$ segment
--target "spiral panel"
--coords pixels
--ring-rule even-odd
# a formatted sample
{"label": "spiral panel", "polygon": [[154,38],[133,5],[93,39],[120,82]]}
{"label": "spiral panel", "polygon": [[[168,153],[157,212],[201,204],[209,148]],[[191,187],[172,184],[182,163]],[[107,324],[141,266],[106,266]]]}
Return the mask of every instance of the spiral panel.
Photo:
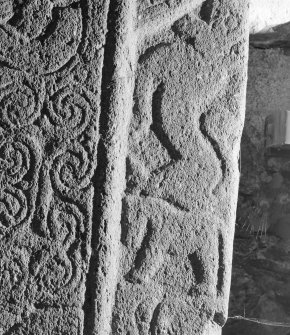
{"label": "spiral panel", "polygon": [[[84,316],[83,307],[85,298],[86,280],[91,252],[92,208],[94,193],[92,179],[96,166],[100,101],[102,61],[103,49],[90,46],[95,37],[102,39],[106,4],[96,4],[89,0],[80,2],[73,0],[37,1],[20,2],[0,0],[0,191],[0,313],[0,329],[3,334],[82,334]],[[103,11],[103,18],[91,25],[87,24]]]}

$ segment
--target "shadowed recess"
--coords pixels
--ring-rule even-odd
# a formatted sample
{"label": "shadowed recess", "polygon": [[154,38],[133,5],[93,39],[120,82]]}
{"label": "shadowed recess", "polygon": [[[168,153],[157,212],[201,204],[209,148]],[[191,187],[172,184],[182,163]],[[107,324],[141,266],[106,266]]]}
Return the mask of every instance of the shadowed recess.
{"label": "shadowed recess", "polygon": [[208,24],[210,23],[210,22],[214,7],[214,4],[215,0],[206,0],[202,5],[199,16],[201,20],[202,20]]}
{"label": "shadowed recess", "polygon": [[136,256],[134,262],[134,266],[130,271],[125,277],[126,280],[132,283],[136,281],[139,282],[139,280],[134,278],[134,272],[139,270],[140,269],[141,269],[143,263],[146,258],[147,250],[148,250],[150,246],[150,242],[152,239],[154,233],[153,224],[151,220],[148,220],[147,222],[145,231],[143,239],[140,247],[136,254]]}
{"label": "shadowed recess", "polygon": [[[96,191],[94,199],[93,214],[92,239],[91,244],[93,252],[91,257],[89,271],[87,275],[85,302],[83,308],[85,312],[84,323],[84,334],[93,334],[95,327],[95,312],[100,309],[99,303],[102,303],[96,299],[101,288],[97,286],[98,271],[102,271],[102,258],[106,251],[107,246],[98,239],[101,235],[100,230],[101,228],[106,235],[106,223],[100,228],[100,218],[102,218],[103,208],[103,195],[105,192],[106,168],[108,164],[107,150],[105,145],[104,140],[100,140],[98,145],[97,156],[98,165],[92,180]],[[106,44],[104,50],[104,60],[102,76],[101,112],[100,117],[100,134],[102,139],[104,139],[109,127],[109,115],[111,91],[111,86],[114,70],[114,59],[116,48],[116,39],[118,24],[116,23],[118,19],[118,3],[111,0],[107,17],[107,27]]]}
{"label": "shadowed recess", "polygon": [[[161,308],[161,303],[159,303],[154,310],[152,318],[150,323],[150,327],[149,334],[151,335],[156,334],[156,331],[155,331],[158,325],[158,318]],[[159,330],[158,333],[159,335]]]}
{"label": "shadowed recess", "polygon": [[196,284],[200,284],[204,281],[204,277],[205,273],[203,263],[200,257],[196,252],[193,253],[188,255],[188,258],[190,262],[194,275],[196,280]]}
{"label": "shadowed recess", "polygon": [[152,123],[150,128],[154,133],[160,142],[167,151],[171,159],[176,161],[181,159],[182,157],[179,151],[174,147],[165,131],[164,132],[163,126],[162,105],[162,101],[165,90],[165,86],[164,83],[160,83],[156,89],[153,93],[152,100]]}
{"label": "shadowed recess", "polygon": [[218,257],[219,255],[218,262],[217,286],[217,290],[218,294],[221,294],[223,289],[224,281],[224,273],[225,269],[224,256],[224,242],[223,237],[220,233],[219,235],[218,242]]}
{"label": "shadowed recess", "polygon": [[140,269],[142,265],[142,263],[146,256],[146,251],[149,247],[150,241],[152,239],[153,233],[153,225],[151,220],[148,220],[147,222],[145,234],[143,240],[141,244],[141,246],[136,255],[135,262],[134,260],[135,269]]}
{"label": "shadowed recess", "polygon": [[215,153],[218,160],[220,161],[222,173],[222,178],[224,179],[226,175],[226,173],[227,167],[225,158],[223,156],[218,143],[209,133],[206,128],[206,114],[204,113],[202,113],[199,120],[200,128],[200,130],[203,136],[208,140],[212,147]]}

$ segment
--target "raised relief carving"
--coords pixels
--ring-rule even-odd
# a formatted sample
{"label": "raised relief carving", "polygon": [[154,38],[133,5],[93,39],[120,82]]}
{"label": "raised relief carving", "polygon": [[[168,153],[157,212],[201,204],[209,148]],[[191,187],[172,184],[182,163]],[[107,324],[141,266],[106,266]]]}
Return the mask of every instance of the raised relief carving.
{"label": "raised relief carving", "polygon": [[14,9],[15,1],[7,1],[1,2],[1,11],[3,7],[6,18],[2,18],[2,24],[0,27],[0,60],[8,67],[12,69],[24,71],[28,73],[44,74],[55,72],[63,66],[77,53],[77,49],[82,37],[82,17],[81,10],[76,1],[43,1],[34,0],[25,2]]}
{"label": "raised relief carving", "polygon": [[61,138],[75,138],[83,132],[88,125],[91,118],[91,109],[90,100],[85,93],[84,89],[77,88],[71,89],[73,87],[67,86],[54,93],[53,95],[48,97],[46,103],[46,114],[50,123],[51,123],[55,132],[54,136]]}
{"label": "raised relief carving", "polygon": [[48,214],[48,222],[47,226],[50,244],[45,246],[33,255],[30,264],[30,270],[34,277],[31,293],[35,295],[34,299],[40,303],[47,305],[59,305],[64,304],[68,305],[80,304],[73,291],[77,292],[82,281],[81,279],[83,267],[82,252],[86,252],[81,238],[85,233],[84,222],[84,216],[75,205],[55,200]]}
{"label": "raised relief carving", "polygon": [[[100,87],[94,88],[100,84],[97,74],[101,69],[91,69],[87,58],[90,50],[84,55],[84,44],[88,30],[84,16],[91,20],[93,6],[90,1],[60,0],[31,0],[27,1],[3,0],[0,4],[0,236],[1,250],[11,242],[21,256],[18,261],[12,249],[8,249],[2,260],[11,266],[3,264],[2,284],[12,283],[11,293],[1,293],[3,311],[9,307],[12,312],[0,320],[0,329],[11,334],[47,333],[60,334],[81,334],[83,330],[83,309],[86,275],[89,263],[93,191],[91,181],[96,165],[96,151],[98,139],[99,95]],[[101,53],[91,51],[91,58],[96,58],[100,68],[101,62]],[[97,22],[93,29],[99,29]],[[7,287],[4,292],[11,290]]]}
{"label": "raised relief carving", "polygon": [[[228,272],[227,251],[224,245],[225,222],[216,216],[212,210],[213,199],[223,191],[223,187],[228,181],[230,160],[225,149],[225,144],[212,129],[215,105],[224,99],[233,80],[226,67],[211,64],[215,51],[208,45],[206,51],[199,46],[201,36],[207,36],[209,41],[215,38],[215,29],[219,30],[218,12],[212,2],[193,4],[190,11],[186,2],[181,2],[175,12],[170,12],[175,5],[160,1],[152,6],[168,8],[160,12],[159,22],[153,29],[149,29],[158,14],[158,9],[150,16],[148,9],[139,9],[139,31],[147,47],[139,57],[137,70],[133,113],[129,134],[129,149],[127,161],[127,186],[123,203],[122,229],[121,242],[125,248],[122,258],[123,277],[119,280],[113,317],[113,331],[117,334],[128,332],[143,334],[201,334],[213,323],[222,326],[226,318]],[[213,33],[208,27],[216,19]],[[186,15],[179,20],[178,16],[184,9]],[[152,20],[144,20],[147,14]],[[129,318],[133,314],[135,322]]]}
{"label": "raised relief carving", "polygon": [[[201,157],[212,156],[212,152],[216,156],[211,144],[200,130],[199,119],[201,107],[194,97],[194,92],[198,90],[198,95],[202,95],[207,106],[215,97],[209,94],[209,88],[203,87],[195,76],[194,65],[191,73],[192,77],[191,83],[184,83],[185,88],[180,92],[175,82],[182,84],[182,79],[177,78],[180,72],[187,71],[183,67],[186,59],[189,63],[191,58],[200,58],[192,49],[182,42],[169,47],[163,47],[153,54],[152,58],[148,57],[142,65],[140,71],[142,78],[136,85],[140,85],[140,94],[137,103],[139,107],[133,117],[133,128],[138,135],[134,134],[134,138],[139,137],[139,141],[132,140],[132,147],[134,154],[134,159],[141,161],[150,172],[149,177],[141,190],[141,194],[165,200],[180,209],[189,210],[194,207],[196,194],[190,190],[190,180],[194,179],[197,184],[203,180],[209,180],[208,193],[218,184],[218,177],[221,173],[219,165],[219,159],[205,160]],[[147,145],[145,151],[152,151],[151,155],[155,155],[151,145],[146,138],[146,144],[142,137],[148,132],[152,131],[168,154],[171,159],[169,163],[152,170],[150,163],[145,163],[142,155],[136,156],[141,152],[139,145]],[[142,96],[141,87],[148,87],[148,91],[153,91],[151,99]],[[187,192],[182,185],[179,190],[174,187],[175,181],[188,187]],[[143,66],[155,75],[144,75],[142,70]],[[154,89],[154,81],[163,80],[163,84]],[[173,101],[170,97],[173,91],[180,96]],[[162,88],[162,96],[157,97],[156,92]],[[169,61],[170,54],[174,55],[176,61]],[[166,70],[156,64],[166,64]],[[186,133],[184,137],[179,137],[178,133]],[[137,129],[134,125],[141,120]],[[213,82],[209,85],[213,86],[217,83]],[[195,107],[188,107],[191,103]],[[189,173],[184,171],[188,169]]]}
{"label": "raised relief carving", "polygon": [[17,82],[13,81],[12,75],[10,75],[10,80],[4,83],[0,87],[1,125],[4,129],[15,128],[20,128],[32,124],[40,115],[41,109],[43,105],[44,97],[44,86],[40,79],[38,83],[32,81],[26,76],[22,76],[18,74]]}
{"label": "raised relief carving", "polygon": [[24,223],[30,218],[33,211],[35,199],[35,192],[37,173],[40,163],[40,149],[37,144],[33,143],[34,139],[26,137],[22,135],[14,136],[10,136],[6,133],[2,134],[0,149],[0,164],[1,168],[0,177],[0,214],[1,220],[0,233],[4,234],[6,230]]}
{"label": "raised relief carving", "polygon": [[[209,321],[221,325],[225,317],[223,306],[228,271],[226,256],[224,218],[214,218],[214,197],[220,195],[229,174],[229,148],[222,144],[212,124],[216,114],[231,115],[224,102],[214,109],[220,90],[234,87],[233,75],[228,68],[236,59],[224,65],[224,59],[235,56],[225,49],[224,54],[217,57],[218,64],[208,63],[227,39],[235,39],[235,32],[228,33],[222,22],[225,13],[216,11],[217,2],[200,0],[97,1],[57,0],[0,0],[0,273],[0,333],[14,335],[45,334],[181,334],[201,333]],[[131,103],[134,94],[134,106],[130,127]],[[227,9],[228,19],[238,18]],[[123,203],[122,217],[120,221],[121,199]],[[124,180],[126,155],[126,189]],[[228,219],[226,209],[222,214]],[[129,129],[128,152],[127,133]],[[98,166],[96,173],[98,147]]]}

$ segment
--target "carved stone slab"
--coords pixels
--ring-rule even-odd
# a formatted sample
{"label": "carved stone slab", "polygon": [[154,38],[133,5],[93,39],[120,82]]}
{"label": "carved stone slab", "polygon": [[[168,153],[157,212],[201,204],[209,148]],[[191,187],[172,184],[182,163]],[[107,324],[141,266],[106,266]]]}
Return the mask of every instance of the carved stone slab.
{"label": "carved stone slab", "polygon": [[26,2],[2,0],[0,6],[0,204],[0,334],[83,334],[84,316],[83,306],[85,301],[86,281],[91,251],[93,204],[94,189],[91,181],[96,167],[100,107],[101,77],[105,33],[106,3],[96,5],[93,1],[56,0],[52,1],[34,0]]}
{"label": "carved stone slab", "polygon": [[241,0],[131,0],[102,1],[52,0],[1,0],[0,5],[0,285],[0,334],[22,335],[31,334],[113,334],[189,334],[218,334],[226,318],[231,265],[232,244],[238,181],[238,156],[244,109],[247,50],[246,2]]}

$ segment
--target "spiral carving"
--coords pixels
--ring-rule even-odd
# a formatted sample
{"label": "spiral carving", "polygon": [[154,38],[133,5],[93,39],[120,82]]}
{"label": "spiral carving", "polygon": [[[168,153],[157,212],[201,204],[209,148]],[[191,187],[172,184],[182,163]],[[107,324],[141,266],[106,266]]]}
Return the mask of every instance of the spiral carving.
{"label": "spiral carving", "polygon": [[62,194],[72,194],[73,191],[82,189],[86,187],[90,182],[93,172],[94,168],[94,164],[93,157],[85,150],[83,146],[76,142],[70,146],[66,149],[58,154],[55,159],[53,165],[51,172],[51,177],[54,188]]}
{"label": "spiral carving", "polygon": [[0,191],[0,222],[2,227],[8,228],[16,225],[25,219],[27,215],[27,200],[23,192],[20,190],[11,186],[7,186],[5,189]]}
{"label": "spiral carving", "polygon": [[27,146],[22,142],[11,139],[4,142],[0,147],[0,167],[2,174],[2,183],[9,184],[15,184],[23,179],[25,175],[26,175],[30,168],[30,161],[31,159],[29,150]]}
{"label": "spiral carving", "polygon": [[31,85],[26,81],[23,82],[10,84],[6,86],[0,90],[0,100],[1,114],[0,119],[6,126],[11,127],[21,128],[28,125],[33,123],[40,115],[40,111],[43,103],[43,95],[40,88],[39,92],[33,85]]}
{"label": "spiral carving", "polygon": [[57,130],[56,134],[62,137],[75,138],[81,133],[82,133],[88,124],[91,114],[91,108],[89,102],[89,100],[83,92],[72,91],[70,87],[65,88],[60,90],[51,97],[47,103],[47,107],[49,119],[51,123],[55,126]]}
{"label": "spiral carving", "polygon": [[28,276],[27,254],[26,254],[25,250],[21,250],[17,248],[11,248],[4,253],[2,252],[8,248],[1,248],[0,263],[0,300],[3,304],[6,301],[12,302],[11,301],[18,303],[22,301],[24,297],[24,292],[26,287]]}
{"label": "spiral carving", "polygon": [[34,192],[33,186],[35,186],[35,172],[37,171],[39,158],[36,150],[29,139],[20,136],[17,138],[6,138],[0,146],[0,229],[0,233],[5,228],[13,227],[24,221],[28,217],[29,213],[28,196],[32,199],[30,194]]}
{"label": "spiral carving", "polygon": [[90,183],[96,163],[96,149],[98,138],[99,94],[101,67],[103,50],[98,47],[89,48],[91,36],[99,40],[99,23],[91,24],[93,13],[104,6],[90,1],[68,0],[34,0],[28,1],[0,0],[0,195],[0,271],[0,311],[3,315],[0,319],[0,333],[11,334],[81,334],[83,326],[83,310],[85,283],[89,266],[93,189]]}
{"label": "spiral carving", "polygon": [[48,225],[49,237],[51,241],[50,245],[35,253],[32,259],[31,271],[37,288],[35,292],[35,299],[39,301],[50,301],[58,296],[61,290],[67,289],[69,290],[74,286],[78,285],[80,278],[79,274],[81,269],[78,267],[81,263],[79,245],[81,242],[80,234],[84,233],[83,215],[76,205],[55,201],[52,205],[48,217]]}
{"label": "spiral carving", "polygon": [[83,216],[79,209],[75,205],[67,203],[60,203],[57,205],[55,204],[51,209],[48,216],[48,227],[51,237],[55,243],[59,243],[61,249],[68,250],[70,246],[75,240],[77,233],[84,232]]}
{"label": "spiral carving", "polygon": [[73,270],[71,262],[65,253],[60,251],[53,255],[47,251],[42,251],[40,257],[41,261],[37,270],[34,274],[35,275],[35,279],[40,289],[38,290],[42,296],[47,294],[54,294],[58,292],[58,290],[66,286],[70,282],[72,275]]}

